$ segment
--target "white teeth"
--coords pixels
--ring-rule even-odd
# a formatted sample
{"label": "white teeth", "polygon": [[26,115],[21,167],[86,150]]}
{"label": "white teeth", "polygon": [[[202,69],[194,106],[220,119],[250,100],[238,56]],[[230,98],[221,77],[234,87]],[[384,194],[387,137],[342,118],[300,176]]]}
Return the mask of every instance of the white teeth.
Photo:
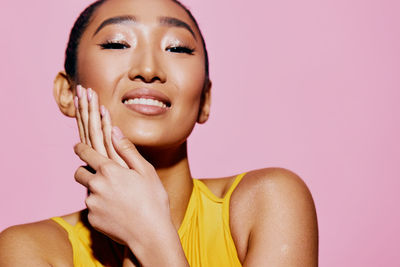
{"label": "white teeth", "polygon": [[124,101],[123,103],[126,104],[139,104],[153,106],[157,106],[163,108],[167,108],[167,105],[160,101],[154,99],[140,98],[136,98],[132,99],[129,99]]}

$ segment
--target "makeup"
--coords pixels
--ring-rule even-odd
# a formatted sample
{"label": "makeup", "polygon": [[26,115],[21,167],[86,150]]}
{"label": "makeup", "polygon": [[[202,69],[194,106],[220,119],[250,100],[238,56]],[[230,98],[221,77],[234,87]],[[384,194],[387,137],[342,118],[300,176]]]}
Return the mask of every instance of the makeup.
{"label": "makeup", "polygon": [[163,93],[157,90],[145,88],[139,88],[130,91],[122,97],[122,102],[125,106],[131,110],[144,115],[159,115],[163,114],[169,110],[171,106],[171,102],[169,98]]}

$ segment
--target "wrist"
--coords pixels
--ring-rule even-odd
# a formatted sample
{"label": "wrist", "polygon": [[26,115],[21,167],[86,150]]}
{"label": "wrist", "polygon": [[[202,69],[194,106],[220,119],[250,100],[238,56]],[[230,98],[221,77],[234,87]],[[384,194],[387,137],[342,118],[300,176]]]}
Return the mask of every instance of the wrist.
{"label": "wrist", "polygon": [[179,236],[172,223],[161,230],[161,227],[151,233],[153,234],[141,238],[140,242],[133,240],[127,244],[129,248],[135,255],[140,262],[142,266],[189,266],[181,244]]}

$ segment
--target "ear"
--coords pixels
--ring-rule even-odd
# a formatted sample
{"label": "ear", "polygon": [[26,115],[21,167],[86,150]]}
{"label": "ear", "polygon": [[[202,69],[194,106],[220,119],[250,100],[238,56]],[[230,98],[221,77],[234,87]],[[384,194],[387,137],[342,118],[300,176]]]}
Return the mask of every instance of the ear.
{"label": "ear", "polygon": [[58,73],[54,81],[53,93],[55,100],[58,105],[61,112],[65,115],[69,117],[75,117],[76,110],[75,109],[74,102],[74,98],[73,83],[65,72],[64,73],[63,71]]}
{"label": "ear", "polygon": [[212,82],[209,80],[208,79],[205,83],[204,89],[203,89],[201,101],[200,106],[199,113],[198,117],[197,122],[201,124],[205,123],[208,119],[209,118],[211,102],[211,92]]}

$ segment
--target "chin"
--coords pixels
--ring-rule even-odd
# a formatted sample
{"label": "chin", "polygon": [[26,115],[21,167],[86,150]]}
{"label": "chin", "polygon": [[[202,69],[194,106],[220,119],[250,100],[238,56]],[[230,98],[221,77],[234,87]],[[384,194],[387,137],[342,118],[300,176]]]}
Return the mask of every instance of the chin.
{"label": "chin", "polygon": [[193,127],[188,127],[184,131],[183,127],[179,130],[180,129],[169,129],[171,128],[164,125],[151,125],[137,124],[133,125],[127,125],[127,124],[119,126],[124,134],[135,146],[142,147],[160,149],[176,148],[180,146],[185,142],[192,131]]}
{"label": "chin", "polygon": [[156,134],[147,132],[141,133],[136,132],[134,133],[127,133],[126,136],[135,146],[144,148],[165,149],[177,147],[184,143],[186,140],[186,138],[178,139],[177,141],[176,136],[173,141],[169,136],[161,134]]}

